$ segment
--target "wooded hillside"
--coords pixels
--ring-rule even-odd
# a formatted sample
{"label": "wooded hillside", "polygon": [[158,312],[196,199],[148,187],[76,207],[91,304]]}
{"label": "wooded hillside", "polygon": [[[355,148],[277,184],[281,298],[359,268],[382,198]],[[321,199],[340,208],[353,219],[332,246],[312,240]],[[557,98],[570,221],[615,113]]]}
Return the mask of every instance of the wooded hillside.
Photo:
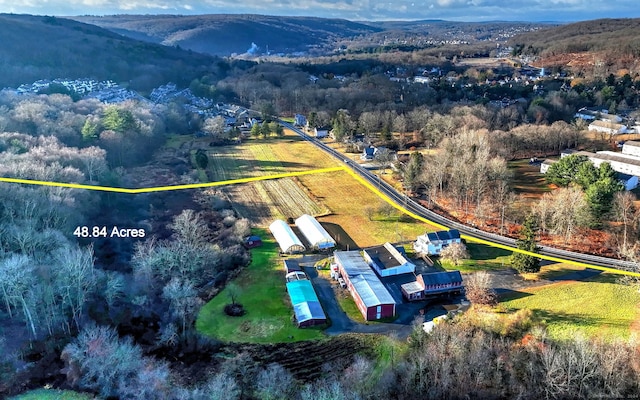
{"label": "wooded hillside", "polygon": [[2,41],[0,48],[0,88],[8,86],[13,87],[40,79],[65,78],[92,78],[100,80],[111,79],[119,83],[123,82],[130,83],[133,88],[145,90],[170,81],[187,85],[194,77],[202,75],[209,67],[220,61],[212,57],[164,46],[138,41],[98,27],[62,18],[43,16],[0,14],[0,37]]}
{"label": "wooded hillside", "polygon": [[616,57],[640,57],[640,19],[604,19],[580,22],[527,33],[516,36],[511,42],[517,52],[543,56],[552,56],[567,53],[594,52],[603,52]]}
{"label": "wooded hillside", "polygon": [[115,15],[102,17],[86,16],[72,17],[76,20],[97,25],[133,38],[184,48],[199,52],[218,55],[241,54],[247,52],[254,42],[262,52],[266,52],[267,46],[270,52],[287,52],[307,50],[311,46],[326,44],[332,40],[380,31],[382,29],[341,19],[329,19],[309,17],[293,17],[250,15],[192,15],[186,16],[164,15]]}

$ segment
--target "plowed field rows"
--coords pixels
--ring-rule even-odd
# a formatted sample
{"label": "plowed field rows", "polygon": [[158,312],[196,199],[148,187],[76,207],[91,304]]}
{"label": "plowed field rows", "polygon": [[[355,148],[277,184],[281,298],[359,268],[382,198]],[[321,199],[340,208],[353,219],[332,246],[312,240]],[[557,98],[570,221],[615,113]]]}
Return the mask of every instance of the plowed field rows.
{"label": "plowed field rows", "polygon": [[[251,184],[233,185],[224,189],[230,200],[239,214],[251,220],[255,226],[266,226],[276,218],[296,218],[303,214],[318,215],[328,211],[326,207],[310,197],[308,193],[302,188],[296,178],[286,178],[282,179],[256,182]],[[301,152],[300,146],[306,143],[266,141],[250,140],[241,145],[218,147],[210,151],[209,176],[216,181],[229,180],[247,177],[272,175],[294,170],[305,170],[311,167],[299,168],[303,164],[296,165],[297,168],[289,169],[294,163],[282,161],[273,151],[277,149],[280,156],[287,152],[288,144],[294,146],[297,152]]]}

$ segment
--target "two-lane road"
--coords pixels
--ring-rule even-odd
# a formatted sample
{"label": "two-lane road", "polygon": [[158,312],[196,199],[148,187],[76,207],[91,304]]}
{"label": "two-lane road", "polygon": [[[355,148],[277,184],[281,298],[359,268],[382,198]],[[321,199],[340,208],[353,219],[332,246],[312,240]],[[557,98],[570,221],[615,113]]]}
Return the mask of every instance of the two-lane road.
{"label": "two-lane road", "polygon": [[[483,231],[448,219],[426,208],[400,192],[371,172],[319,140],[307,135],[301,130],[289,123],[280,121],[282,125],[296,133],[303,138],[344,163],[355,175],[365,181],[372,189],[377,190],[392,201],[397,207],[423,219],[430,223],[451,229],[458,229],[465,239],[498,247],[513,251],[520,251],[515,246],[515,239]],[[553,261],[570,263],[588,267],[593,266],[604,268],[612,268],[625,271],[637,271],[635,264],[631,262],[564,250],[546,246],[541,246],[540,254],[535,254],[541,258]]]}

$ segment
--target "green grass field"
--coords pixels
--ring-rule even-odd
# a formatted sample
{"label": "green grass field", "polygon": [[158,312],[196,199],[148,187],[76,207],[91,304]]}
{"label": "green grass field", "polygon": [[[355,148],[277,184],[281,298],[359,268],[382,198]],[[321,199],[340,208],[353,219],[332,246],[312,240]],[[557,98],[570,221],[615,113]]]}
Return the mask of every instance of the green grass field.
{"label": "green grass field", "polygon": [[264,230],[257,230],[253,233],[262,236],[263,246],[251,250],[252,256],[251,264],[233,281],[242,289],[237,301],[243,305],[246,311],[246,315],[239,317],[230,317],[223,313],[224,306],[230,302],[226,288],[202,308],[196,322],[197,330],[208,336],[230,342],[273,343],[300,341],[325,337],[320,328],[312,328],[298,329],[292,321],[293,310],[288,301],[288,295],[286,291],[284,272],[281,262],[278,258],[278,250],[277,245],[271,236]]}
{"label": "green grass field", "polygon": [[577,282],[572,281],[553,284],[531,289],[525,290],[503,300],[501,304],[508,310],[529,309],[533,311],[534,319],[545,324],[551,337],[562,340],[575,338],[579,334],[591,337],[599,336],[609,340],[617,338],[628,338],[631,332],[630,326],[638,316],[638,307],[640,303],[640,293],[632,287],[615,283],[605,275],[591,281]]}
{"label": "green grass field", "polygon": [[463,273],[473,272],[491,269],[502,269],[510,267],[510,257],[512,253],[509,251],[486,245],[469,242],[466,245],[471,258],[466,260],[462,260],[460,264],[456,266],[449,262],[441,260],[437,257],[433,258],[434,264],[443,268],[448,271],[454,270],[458,270]]}
{"label": "green grass field", "polygon": [[10,400],[88,400],[95,399],[95,397],[91,395],[67,390],[47,389],[40,389],[36,390],[30,391],[23,394],[8,398]]}

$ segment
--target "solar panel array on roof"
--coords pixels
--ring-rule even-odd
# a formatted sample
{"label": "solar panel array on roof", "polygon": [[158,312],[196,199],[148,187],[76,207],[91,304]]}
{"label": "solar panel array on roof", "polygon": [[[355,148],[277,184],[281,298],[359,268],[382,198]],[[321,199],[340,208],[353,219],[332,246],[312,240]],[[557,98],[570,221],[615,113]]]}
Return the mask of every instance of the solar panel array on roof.
{"label": "solar panel array on roof", "polygon": [[295,221],[296,226],[297,226],[308,241],[311,246],[318,249],[324,249],[336,247],[336,242],[324,228],[320,224],[315,218],[307,214],[304,214]]}
{"label": "solar panel array on roof", "polygon": [[286,285],[297,321],[299,325],[304,325],[309,321],[316,321],[319,323],[326,321],[326,316],[319,301],[311,282],[308,280],[299,280],[295,281],[289,282]]}
{"label": "solar panel array on roof", "polygon": [[458,230],[453,229],[451,230],[445,231],[441,231],[429,233],[427,235],[430,240],[433,241],[439,240],[440,241],[449,241],[454,239],[458,239],[460,238],[460,234]]}
{"label": "solar panel array on roof", "polygon": [[275,220],[269,227],[269,229],[278,243],[283,253],[296,253],[305,251],[305,247],[286,222],[282,220]]}
{"label": "solar panel array on roof", "polygon": [[396,304],[393,298],[374,272],[363,258],[358,251],[336,251],[334,254],[337,262],[341,265],[350,282],[365,306],[370,307],[385,304]]}

